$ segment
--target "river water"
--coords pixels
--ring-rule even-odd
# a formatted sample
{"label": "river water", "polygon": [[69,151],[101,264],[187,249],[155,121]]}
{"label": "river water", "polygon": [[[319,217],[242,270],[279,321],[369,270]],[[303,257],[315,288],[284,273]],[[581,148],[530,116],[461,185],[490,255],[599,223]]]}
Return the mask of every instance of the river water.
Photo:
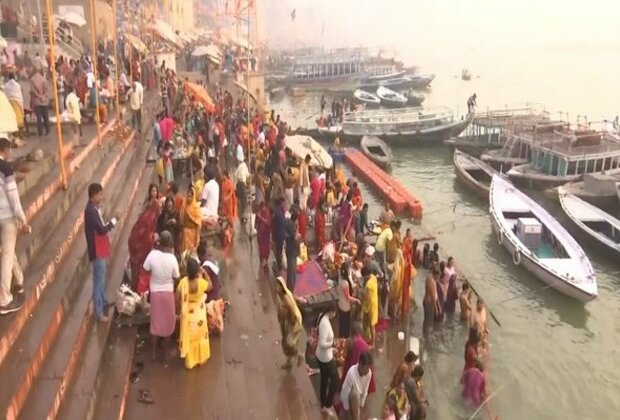
{"label": "river water", "polygon": [[[521,268],[514,266],[511,258],[498,243],[491,229],[487,202],[460,186],[455,179],[451,153],[446,147],[396,148],[392,173],[412,192],[423,201],[424,213],[422,227],[414,227],[414,232],[426,232],[436,237],[446,255],[454,255],[458,268],[471,280],[501,324],[497,325],[489,316],[491,334],[488,366],[490,374],[490,392],[496,392],[491,405],[493,413],[503,419],[552,419],[567,418],[600,419],[616,418],[620,403],[616,396],[620,394],[620,295],[618,291],[620,282],[618,258],[599,254],[600,249],[587,242],[583,244],[596,269],[599,289],[599,299],[585,305],[559,294]],[[424,345],[427,395],[431,403],[431,418],[446,419],[459,418],[468,419],[468,412],[458,404],[459,377],[463,364],[463,351],[466,334],[464,327],[449,324],[436,334],[431,342]],[[319,100],[317,96],[310,95],[300,98],[285,98],[271,106],[294,126],[312,126]],[[537,197],[558,219],[564,220],[561,207],[538,192]],[[444,89],[439,87],[443,81],[440,77],[427,94],[429,101],[435,101]],[[418,278],[415,287],[416,302],[420,305],[423,294],[422,278]],[[374,211],[377,215],[380,203],[372,191],[365,189]],[[417,325],[414,331],[420,337],[421,312],[415,316]],[[447,83],[455,85],[465,83],[449,78]],[[584,239],[574,229],[570,229],[579,240]]]}
{"label": "river water", "polygon": [[[467,97],[476,91],[480,110],[532,102],[542,104],[549,112],[560,111],[571,121],[586,114],[591,122],[620,115],[620,28],[617,24],[620,8],[616,2],[605,0],[582,2],[523,0],[516,2],[499,2],[495,0],[432,0],[375,2],[368,0],[317,1],[309,3],[287,0],[297,11],[297,20],[289,21],[286,6],[280,21],[275,10],[273,31],[307,45],[393,45],[402,60],[436,76],[423,105],[446,105],[463,114]],[[516,266],[492,233],[486,203],[455,182],[451,153],[445,147],[397,149],[393,164],[393,174],[424,202],[423,227],[437,238],[445,253],[455,257],[458,268],[470,278],[502,325],[490,321],[490,391],[496,392],[492,402],[492,411],[502,419],[616,419],[620,410],[620,258],[607,255],[568,225],[558,204],[538,194],[541,203],[567,227],[583,245],[597,272],[599,298],[585,305],[557,293],[523,269]],[[468,418],[457,402],[466,332],[461,328],[445,327],[426,347],[425,374],[432,419]],[[292,126],[312,127],[318,107],[317,96],[281,100],[271,104]],[[461,68],[468,68],[474,77],[468,83],[459,79]],[[416,283],[416,301],[420,304],[423,291],[420,282]],[[317,37],[318,28],[322,28],[320,42],[307,37]]]}

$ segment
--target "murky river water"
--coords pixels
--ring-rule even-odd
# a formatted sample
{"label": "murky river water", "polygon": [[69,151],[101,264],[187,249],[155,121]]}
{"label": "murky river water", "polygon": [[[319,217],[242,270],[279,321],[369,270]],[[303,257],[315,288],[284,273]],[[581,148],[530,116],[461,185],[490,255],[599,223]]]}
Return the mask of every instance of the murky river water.
{"label": "murky river water", "polygon": [[[491,382],[489,392],[497,392],[491,402],[492,411],[502,419],[553,419],[568,418],[601,419],[616,418],[620,405],[618,398],[620,391],[620,297],[620,266],[618,257],[599,255],[599,248],[586,242],[584,246],[596,269],[599,288],[599,299],[585,305],[559,294],[520,267],[515,267],[510,257],[498,243],[491,229],[487,203],[460,186],[455,179],[451,152],[443,147],[398,149],[393,164],[393,172],[424,204],[423,228],[436,238],[446,253],[455,257],[458,266],[471,280],[500,322],[501,327],[489,319],[491,329],[489,367]],[[466,331],[460,326],[448,325],[424,346],[427,352],[425,361],[427,392],[430,401],[432,419],[468,418],[467,410],[463,410],[458,403],[459,378],[463,363],[463,353]],[[272,105],[294,126],[312,126],[312,114],[318,105],[316,96],[307,96],[303,98],[286,98]],[[540,195],[540,199],[555,216],[563,220],[561,207]],[[423,293],[421,278],[415,284],[416,301],[420,306]],[[416,335],[421,336],[421,314],[417,314]],[[379,201],[374,198],[375,210],[378,214]],[[366,196],[372,197],[372,191],[365,190]]]}

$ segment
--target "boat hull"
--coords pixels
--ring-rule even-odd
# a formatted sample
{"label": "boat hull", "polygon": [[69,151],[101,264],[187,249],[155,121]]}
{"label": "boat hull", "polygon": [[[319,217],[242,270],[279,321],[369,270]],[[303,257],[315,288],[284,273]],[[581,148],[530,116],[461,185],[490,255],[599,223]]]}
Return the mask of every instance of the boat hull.
{"label": "boat hull", "polygon": [[513,167],[513,169],[507,172],[507,174],[511,181],[517,186],[522,188],[540,190],[546,190],[550,188],[557,187],[561,185],[581,179],[584,175],[556,176],[552,176],[531,172],[531,173],[520,171],[518,167]]}
{"label": "boat hull", "polygon": [[479,136],[468,136],[452,138],[445,140],[444,144],[452,149],[457,149],[475,157],[479,158],[485,151],[501,149],[504,145],[497,141],[500,135],[494,135],[489,139],[489,135],[481,135]]}
{"label": "boat hull", "polygon": [[[475,193],[481,198],[488,199],[489,191],[489,186],[477,180],[470,175],[467,171],[459,162],[458,155],[458,151],[455,151],[454,158],[455,174],[457,179],[461,184]],[[489,176],[492,178],[492,175]]]}
{"label": "boat hull", "polygon": [[[364,136],[360,142],[360,147],[364,155],[370,160],[378,166],[383,169],[389,169],[391,165],[392,157],[392,153],[388,146],[381,140],[377,138],[368,137]],[[371,148],[381,148],[383,155],[376,154],[371,151]]]}
{"label": "boat hull", "polygon": [[[550,287],[563,294],[583,302],[588,302],[596,299],[597,295],[590,294],[579,288],[574,286],[551,272],[543,266],[538,263],[530,256],[525,253],[521,253],[522,257],[520,265],[542,281]],[[503,235],[503,239],[501,244],[508,252],[510,256],[518,249],[517,245],[510,241],[508,235]],[[504,230],[500,226],[499,222],[492,213],[492,226],[495,236],[499,237],[499,232]]]}
{"label": "boat hull", "polygon": [[[584,221],[608,223],[612,226],[616,232],[620,232],[620,221],[601,210],[582,200],[577,197],[573,197],[561,186],[558,192],[559,201],[564,212],[575,226],[581,230],[593,242],[604,246],[606,250],[611,251],[617,255],[620,254],[620,244],[616,242],[585,224]],[[582,216],[578,217],[581,212]]]}
{"label": "boat hull", "polygon": [[377,132],[359,133],[361,134],[347,132],[346,128],[343,131],[344,137],[353,141],[361,139],[365,135],[377,136],[390,145],[399,146],[422,145],[443,145],[443,141],[461,134],[471,122],[471,117],[435,128],[427,130],[421,130],[409,133],[399,133],[395,132],[389,133]]}

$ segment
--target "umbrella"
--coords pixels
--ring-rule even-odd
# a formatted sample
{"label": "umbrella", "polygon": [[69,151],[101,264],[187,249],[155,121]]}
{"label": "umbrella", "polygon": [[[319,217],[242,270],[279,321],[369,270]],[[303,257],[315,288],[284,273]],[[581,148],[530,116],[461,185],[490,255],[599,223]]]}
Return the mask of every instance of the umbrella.
{"label": "umbrella", "polygon": [[148,49],[145,43],[140,39],[136,36],[128,33],[123,34],[127,40],[131,43],[134,48],[143,53],[147,52],[149,50]]}
{"label": "umbrella", "polygon": [[18,131],[17,123],[17,119],[13,108],[4,92],[0,91],[0,133],[10,133]]}
{"label": "umbrella", "polygon": [[329,153],[315,140],[311,137],[302,135],[294,135],[285,137],[285,143],[295,156],[303,160],[307,154],[311,157],[310,165],[330,169],[333,164],[333,160]]}
{"label": "umbrella", "polygon": [[208,112],[213,112],[215,109],[214,103],[210,96],[204,87],[195,83],[189,82],[185,82],[184,86],[185,90],[189,95],[193,95],[196,99],[199,102],[205,107]]}
{"label": "umbrella", "polygon": [[58,17],[59,20],[76,26],[79,27],[86,25],[86,21],[83,16],[77,13],[69,11]]}
{"label": "umbrella", "polygon": [[198,46],[193,50],[192,56],[199,57],[203,56],[208,55],[215,58],[221,58],[221,53],[219,49],[216,45],[212,44],[205,46],[204,45]]}

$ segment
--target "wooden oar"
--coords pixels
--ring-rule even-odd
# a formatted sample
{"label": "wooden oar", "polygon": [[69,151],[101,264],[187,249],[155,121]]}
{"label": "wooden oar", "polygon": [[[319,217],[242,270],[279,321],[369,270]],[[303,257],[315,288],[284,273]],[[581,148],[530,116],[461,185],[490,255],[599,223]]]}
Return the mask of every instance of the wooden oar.
{"label": "wooden oar", "polygon": [[[504,386],[505,385],[502,385],[486,398],[483,402],[474,413],[470,416],[468,420],[473,420],[483,407],[484,407],[489,403],[491,399],[495,397]],[[491,415],[490,411],[488,415]],[[496,419],[498,418],[497,416]]]}
{"label": "wooden oar", "polygon": [[[481,295],[478,292],[475,288],[472,283],[468,278],[464,277],[462,278],[467,281],[469,285],[469,286],[474,292],[478,298],[482,299]],[[497,325],[501,327],[501,324],[498,319],[488,305],[487,306],[488,311],[493,319],[497,324]]]}

